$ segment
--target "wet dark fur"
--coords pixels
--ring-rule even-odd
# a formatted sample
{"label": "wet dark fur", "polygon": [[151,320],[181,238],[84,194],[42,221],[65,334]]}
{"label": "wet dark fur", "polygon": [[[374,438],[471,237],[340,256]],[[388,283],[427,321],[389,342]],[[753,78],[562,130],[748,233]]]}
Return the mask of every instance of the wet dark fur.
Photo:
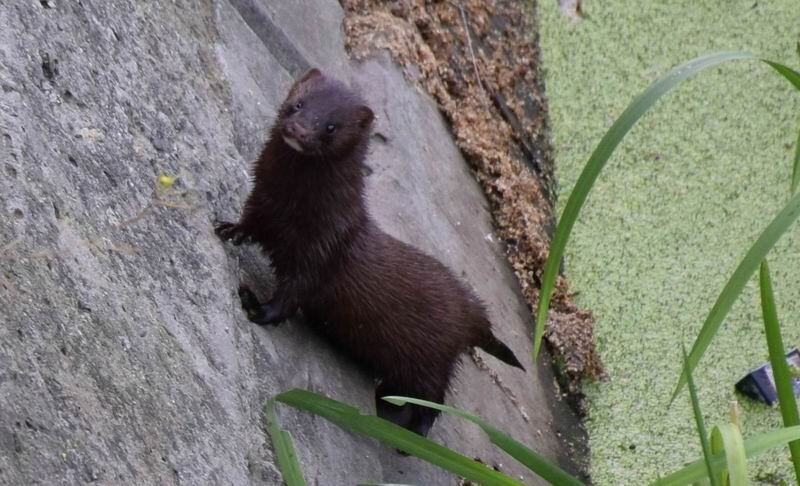
{"label": "wet dark fur", "polygon": [[[484,306],[442,263],[383,232],[369,216],[364,199],[364,163],[373,117],[372,111],[348,87],[313,70],[294,83],[255,167],[254,186],[238,223],[217,223],[217,233],[225,240],[258,242],[270,256],[279,282],[275,296],[265,304],[259,304],[247,289],[241,289],[243,304],[251,320],[260,323],[276,323],[294,314],[301,306],[310,324],[380,381],[375,396],[406,395],[441,403],[460,353],[478,345],[511,365],[523,368],[510,350],[493,336]],[[378,413],[425,436],[439,412],[414,406],[397,409],[378,399]],[[286,134],[299,137],[304,152],[297,152],[283,139]],[[334,125],[333,134],[328,133],[329,125]]]}

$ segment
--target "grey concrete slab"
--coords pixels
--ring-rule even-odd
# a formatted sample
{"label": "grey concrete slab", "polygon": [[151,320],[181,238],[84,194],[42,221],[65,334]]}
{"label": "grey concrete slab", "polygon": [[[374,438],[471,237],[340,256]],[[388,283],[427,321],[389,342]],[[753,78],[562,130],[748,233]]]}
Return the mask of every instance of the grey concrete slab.
{"label": "grey concrete slab", "polygon": [[[371,411],[372,383],[344,357],[307,330],[299,319],[268,330],[249,324],[240,310],[235,288],[242,279],[266,293],[270,287],[268,262],[253,249],[226,248],[213,235],[211,223],[216,216],[234,218],[249,187],[249,168],[294,74],[308,65],[319,65],[359,85],[380,118],[370,157],[369,201],[374,214],[386,230],[438,257],[466,279],[487,303],[498,332],[529,368],[527,375],[486,357],[486,362],[518,396],[516,407],[486,372],[466,357],[448,402],[486,416],[554,459],[563,455],[551,375],[529,363],[528,313],[492,232],[484,200],[432,101],[407,84],[387,58],[351,65],[342,47],[341,10],[334,1],[278,2],[232,1],[150,2],[84,0],[80,2],[5,2],[0,8],[0,75],[0,439],[0,484],[278,484],[279,478],[263,427],[262,408],[268,397],[291,387],[309,388]],[[347,433],[319,418],[281,408],[282,423],[293,433],[308,483],[330,485],[394,481],[413,484],[456,484],[455,478],[370,440]],[[488,463],[502,462],[504,471],[524,473],[496,452],[473,426],[445,417],[434,426],[432,437]],[[157,189],[156,178],[163,174],[179,176],[170,192]]]}

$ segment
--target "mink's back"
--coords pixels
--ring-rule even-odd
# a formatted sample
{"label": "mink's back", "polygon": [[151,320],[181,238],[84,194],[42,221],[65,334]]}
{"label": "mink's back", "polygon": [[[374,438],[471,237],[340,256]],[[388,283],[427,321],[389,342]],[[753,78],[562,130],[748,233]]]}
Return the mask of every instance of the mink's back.
{"label": "mink's back", "polygon": [[448,378],[459,355],[469,347],[482,344],[490,327],[484,308],[478,299],[439,261],[383,232],[370,218],[352,243],[347,256],[331,279],[323,283],[303,306],[311,323],[377,376],[409,386],[414,386],[429,377],[435,382]]}

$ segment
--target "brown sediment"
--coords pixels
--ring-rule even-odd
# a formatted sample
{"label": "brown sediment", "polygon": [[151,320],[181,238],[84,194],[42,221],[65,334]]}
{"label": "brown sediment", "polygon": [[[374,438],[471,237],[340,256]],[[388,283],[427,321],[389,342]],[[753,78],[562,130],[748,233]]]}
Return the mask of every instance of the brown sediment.
{"label": "brown sediment", "polygon": [[[532,309],[537,305],[541,275],[554,225],[555,182],[534,9],[533,2],[466,0],[458,2],[450,1],[401,0],[388,2],[379,0],[340,0],[346,14],[344,22],[347,49],[355,59],[365,59],[380,50],[387,50],[403,70],[406,77],[432,96],[449,122],[458,146],[471,166],[490,203],[497,235],[505,244],[507,258]],[[578,307],[572,302],[565,279],[559,277],[553,298],[545,337],[570,392],[578,392],[581,379],[596,379],[603,375],[602,365],[596,350],[591,312]]]}

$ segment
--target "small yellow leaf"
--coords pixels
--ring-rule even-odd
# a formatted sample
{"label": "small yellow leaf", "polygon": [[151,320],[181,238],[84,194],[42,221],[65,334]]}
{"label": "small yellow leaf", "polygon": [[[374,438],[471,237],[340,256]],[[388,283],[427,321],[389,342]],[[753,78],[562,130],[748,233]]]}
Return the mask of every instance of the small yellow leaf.
{"label": "small yellow leaf", "polygon": [[162,186],[166,188],[167,188],[171,187],[174,183],[176,178],[162,174],[158,178],[158,183]]}

